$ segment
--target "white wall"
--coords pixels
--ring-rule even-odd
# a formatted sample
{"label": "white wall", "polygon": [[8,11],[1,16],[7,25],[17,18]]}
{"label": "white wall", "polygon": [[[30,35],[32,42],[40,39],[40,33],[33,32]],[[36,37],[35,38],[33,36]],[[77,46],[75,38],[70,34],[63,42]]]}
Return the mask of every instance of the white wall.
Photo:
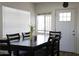
{"label": "white wall", "polygon": [[[35,7],[36,11],[35,9],[36,13],[45,13],[52,12],[57,9],[64,9],[62,5],[64,4],[61,2],[56,3],[58,2],[43,2],[41,3],[36,3],[35,5],[36,9]],[[77,3],[72,2],[71,4],[70,2],[68,8],[77,8],[77,7],[79,3],[75,2]]]}
{"label": "white wall", "polygon": [[77,13],[77,51],[79,54],[79,6],[76,8],[78,8],[77,11],[76,15]]}
{"label": "white wall", "polygon": [[[64,3],[60,2],[56,3],[58,2],[43,2],[41,3],[36,3],[35,5],[36,9],[35,7],[36,14],[47,13],[51,12],[52,14],[52,30],[55,30],[55,11],[59,9],[64,9],[62,5]],[[76,22],[78,23],[75,25],[78,25],[74,28],[77,28],[77,38],[76,36],[77,39],[75,43],[75,46],[77,46],[76,51],[78,54],[79,52],[79,3],[77,2],[70,2],[68,8],[69,9],[74,9],[76,11],[76,15],[74,16],[76,16],[75,20],[78,20]]]}
{"label": "white wall", "polygon": [[2,30],[3,27],[2,22],[3,24],[2,19],[3,21],[2,16],[2,7],[3,5],[7,7],[11,7],[12,8],[21,10],[30,12],[31,14],[31,23],[33,26],[35,22],[35,18],[34,14],[35,16],[34,5],[32,3],[28,2],[0,2],[0,38],[2,38],[3,33],[2,35],[3,29]]}
{"label": "white wall", "polygon": [[2,7],[0,3],[0,39],[2,36],[2,31],[3,33],[2,26]]}

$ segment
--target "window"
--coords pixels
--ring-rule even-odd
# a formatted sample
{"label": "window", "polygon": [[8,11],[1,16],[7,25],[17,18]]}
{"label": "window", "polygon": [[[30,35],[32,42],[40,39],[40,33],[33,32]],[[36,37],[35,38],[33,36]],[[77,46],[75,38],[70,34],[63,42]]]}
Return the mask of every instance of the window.
{"label": "window", "polygon": [[71,21],[71,12],[65,12],[63,13],[59,13],[59,21]]}
{"label": "window", "polygon": [[51,15],[46,15],[46,31],[50,31],[51,29]]}
{"label": "window", "polygon": [[37,16],[37,26],[38,24],[37,29],[37,31],[38,29],[40,33],[44,33],[44,15],[41,15]]}
{"label": "window", "polygon": [[48,33],[51,29],[51,14],[45,14],[43,15],[37,15],[37,29],[38,33],[43,33],[47,32]]}

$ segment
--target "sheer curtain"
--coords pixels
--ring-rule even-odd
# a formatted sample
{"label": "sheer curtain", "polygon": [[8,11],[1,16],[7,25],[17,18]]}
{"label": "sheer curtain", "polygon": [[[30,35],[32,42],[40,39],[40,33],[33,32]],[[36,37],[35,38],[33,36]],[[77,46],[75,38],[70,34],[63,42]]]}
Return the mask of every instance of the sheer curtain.
{"label": "sheer curtain", "polygon": [[38,33],[42,33],[49,32],[51,29],[51,14],[47,14],[43,15],[37,15],[37,29]]}
{"label": "sheer curtain", "polygon": [[48,37],[48,34],[51,29],[51,22],[52,24],[51,14],[39,14],[41,15],[37,15],[37,21],[36,19],[37,23],[37,26],[36,24],[37,30],[37,36],[38,34],[37,38],[40,40],[38,42],[40,43],[44,41],[47,41]]}

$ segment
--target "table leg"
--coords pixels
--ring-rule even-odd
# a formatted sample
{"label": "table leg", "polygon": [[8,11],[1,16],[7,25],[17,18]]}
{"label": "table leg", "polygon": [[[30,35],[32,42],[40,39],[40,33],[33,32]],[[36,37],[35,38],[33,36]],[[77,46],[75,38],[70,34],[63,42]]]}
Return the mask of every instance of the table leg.
{"label": "table leg", "polygon": [[35,54],[34,53],[34,49],[32,48],[29,53],[30,53],[30,56],[34,56]]}

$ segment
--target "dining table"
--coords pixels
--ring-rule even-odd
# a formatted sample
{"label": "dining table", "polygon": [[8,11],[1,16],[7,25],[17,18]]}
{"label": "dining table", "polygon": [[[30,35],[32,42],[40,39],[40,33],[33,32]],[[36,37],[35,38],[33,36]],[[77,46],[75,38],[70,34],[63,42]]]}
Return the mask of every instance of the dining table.
{"label": "dining table", "polygon": [[[29,51],[29,56],[35,56],[35,51],[39,50],[43,48],[47,49],[46,50],[46,54],[49,55],[49,49],[48,51],[49,47],[48,49],[50,42],[49,41],[43,38],[39,37],[40,38],[31,38],[33,39],[27,38],[23,40],[24,39],[20,38],[20,41],[15,40],[11,41],[10,42],[10,50],[17,53],[15,54],[18,56],[19,56],[19,52],[22,51]],[[0,38],[0,42],[8,42],[8,40],[6,38],[5,40],[1,39]],[[55,39],[59,39],[57,38],[59,37],[55,38]],[[59,54],[59,50],[57,53]],[[7,46],[5,45],[4,45],[5,47]]]}
{"label": "dining table", "polygon": [[40,41],[37,37],[37,39],[32,38],[34,39],[30,39],[28,38],[27,40],[27,38],[24,40],[21,39],[20,41],[14,41],[10,42],[11,51],[15,51],[17,56],[18,54],[19,56],[19,51],[22,51],[20,50],[25,51],[30,51],[30,55],[33,56],[35,55],[35,51],[36,51],[44,47],[47,47],[48,43],[49,42],[45,40],[45,41],[38,42]]}

